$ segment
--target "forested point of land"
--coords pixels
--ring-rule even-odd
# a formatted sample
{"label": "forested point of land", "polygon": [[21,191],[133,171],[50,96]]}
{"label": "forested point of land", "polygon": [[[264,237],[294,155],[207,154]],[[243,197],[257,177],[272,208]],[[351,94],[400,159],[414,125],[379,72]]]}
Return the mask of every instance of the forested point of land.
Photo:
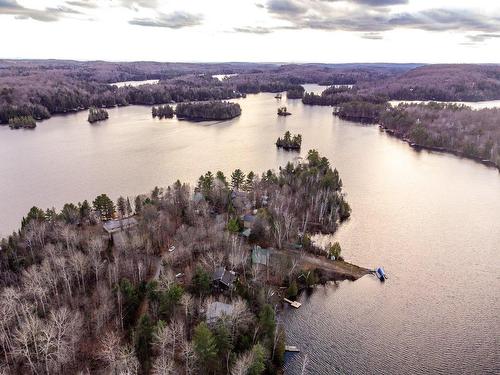
{"label": "forested point of land", "polygon": [[[350,216],[350,208],[345,200],[339,173],[316,150],[310,150],[305,162],[294,165],[290,163],[276,172],[269,170],[260,176],[237,169],[228,178],[221,171],[202,174],[194,193],[189,186],[178,181],[165,189],[155,188],[152,192],[132,199],[121,197],[115,203],[103,193],[90,202],[64,205],[63,210],[32,208],[22,222],[21,229],[0,242],[0,352],[0,368],[8,373],[39,374],[94,373],[155,373],[225,374],[230,373],[280,373],[284,359],[285,332],[276,319],[276,309],[284,296],[294,298],[299,290],[329,279],[318,270],[303,270],[300,261],[290,249],[301,247],[303,251],[324,256],[335,254],[339,259],[341,250],[337,243],[324,250],[312,245],[309,234],[318,231],[334,233],[341,222]],[[270,251],[269,269],[252,263],[252,250],[257,245]],[[102,223],[114,217],[121,220],[112,235],[105,232]],[[253,217],[250,237],[241,236],[241,232],[247,227],[249,215]],[[213,277],[225,273],[232,275],[225,278]],[[124,227],[132,221],[137,225]]]}
{"label": "forested point of land", "polygon": [[181,103],[177,104],[175,112],[177,117],[181,119],[202,120],[224,120],[231,119],[240,115],[241,113],[241,108],[238,103],[234,103],[219,101],[211,101],[207,102],[201,102]]}

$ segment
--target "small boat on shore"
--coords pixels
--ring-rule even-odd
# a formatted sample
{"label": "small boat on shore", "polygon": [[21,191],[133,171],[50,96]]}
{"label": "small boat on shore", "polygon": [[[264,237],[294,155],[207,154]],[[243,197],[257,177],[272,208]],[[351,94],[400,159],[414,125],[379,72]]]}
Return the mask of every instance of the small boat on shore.
{"label": "small boat on shore", "polygon": [[386,276],[385,272],[382,267],[378,267],[375,271],[376,276],[378,277],[380,281],[385,281],[387,278],[387,274]]}
{"label": "small boat on shore", "polygon": [[275,98],[278,99],[282,99],[282,95],[283,94],[279,93],[277,94],[276,94]]}

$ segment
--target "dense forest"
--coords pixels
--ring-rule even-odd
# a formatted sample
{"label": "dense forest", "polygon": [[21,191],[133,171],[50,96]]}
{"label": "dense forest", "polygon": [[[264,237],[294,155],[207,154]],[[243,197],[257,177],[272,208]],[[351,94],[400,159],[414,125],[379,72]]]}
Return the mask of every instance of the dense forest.
{"label": "dense forest", "polygon": [[[44,60],[0,60],[0,124],[7,124],[12,117],[30,116],[37,120],[49,118],[52,114],[63,113],[96,107],[100,108],[135,104],[154,105],[173,102],[221,100],[239,97],[248,93],[288,91],[289,98],[302,98],[300,83],[317,83],[327,85],[354,85],[358,94],[368,97],[376,95],[391,99],[440,100],[483,100],[500,98],[500,67],[496,65],[435,65],[419,66],[415,64],[287,64],[283,65],[239,63],[211,64],[158,63],[148,62],[121,63]],[[331,94],[336,90],[346,91],[345,87],[333,87],[323,96],[304,96],[304,104],[336,105]],[[120,81],[159,79],[159,84],[147,84],[135,87],[130,86],[118,87],[109,83]],[[225,73],[237,74],[220,81],[211,75]],[[336,100],[348,100],[335,94]]]}
{"label": "dense forest", "polygon": [[[320,250],[311,243],[309,233],[319,230],[333,233],[341,221],[349,217],[350,209],[342,192],[342,182],[337,171],[316,150],[310,150],[306,162],[288,165],[277,172],[267,171],[260,177],[251,172],[246,174],[237,168],[228,179],[222,172],[202,174],[194,194],[188,185],[178,182],[165,189],[156,188],[149,194],[132,199],[120,197],[116,204],[103,193],[91,203],[66,204],[60,212],[33,207],[23,220],[21,230],[0,242],[0,312],[0,367],[2,373],[49,374],[85,373],[102,374],[249,374],[278,373],[283,363],[285,338],[283,328],[276,320],[276,309],[284,295],[293,299],[301,288],[306,288],[326,279],[320,270],[304,269],[304,253],[341,256],[339,244]],[[252,251],[269,251],[264,265],[253,260]],[[247,227],[247,216],[253,217],[250,237],[241,235]],[[113,217],[119,218],[115,222],[105,221]],[[303,255],[295,255],[299,246]]]}
{"label": "dense forest", "polygon": [[152,117],[155,118],[157,117],[161,119],[166,118],[171,118],[173,117],[175,112],[172,106],[168,105],[160,105],[162,106],[154,107],[152,109]]}
{"label": "dense forest", "polygon": [[381,112],[379,119],[381,125],[401,138],[407,139],[416,146],[420,146],[454,152],[468,157],[491,162],[500,168],[500,109],[491,109],[473,110],[469,107],[450,104],[440,104],[431,102],[427,104],[401,104],[395,108],[391,108]]}
{"label": "dense forest", "polygon": [[238,103],[234,103],[219,101],[211,101],[207,102],[202,102],[180,103],[176,106],[176,116],[181,119],[202,120],[227,120],[239,116],[241,113],[241,108]]}

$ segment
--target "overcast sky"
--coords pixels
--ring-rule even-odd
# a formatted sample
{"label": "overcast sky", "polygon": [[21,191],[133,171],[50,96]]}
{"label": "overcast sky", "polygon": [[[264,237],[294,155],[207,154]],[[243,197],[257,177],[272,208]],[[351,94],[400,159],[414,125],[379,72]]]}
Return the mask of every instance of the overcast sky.
{"label": "overcast sky", "polygon": [[333,62],[423,62],[436,63],[489,62],[500,63],[500,0],[181,0],[86,0],[0,0],[0,58],[48,58],[90,60],[97,59],[117,61],[143,60],[178,61]]}

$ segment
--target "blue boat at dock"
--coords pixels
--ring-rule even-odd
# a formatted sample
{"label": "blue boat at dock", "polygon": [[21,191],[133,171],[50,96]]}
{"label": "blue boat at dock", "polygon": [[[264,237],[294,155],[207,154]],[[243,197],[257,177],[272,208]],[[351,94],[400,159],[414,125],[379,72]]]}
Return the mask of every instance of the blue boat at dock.
{"label": "blue boat at dock", "polygon": [[387,278],[387,276],[384,271],[382,267],[378,267],[375,271],[376,276],[381,280],[379,281],[385,281]]}

